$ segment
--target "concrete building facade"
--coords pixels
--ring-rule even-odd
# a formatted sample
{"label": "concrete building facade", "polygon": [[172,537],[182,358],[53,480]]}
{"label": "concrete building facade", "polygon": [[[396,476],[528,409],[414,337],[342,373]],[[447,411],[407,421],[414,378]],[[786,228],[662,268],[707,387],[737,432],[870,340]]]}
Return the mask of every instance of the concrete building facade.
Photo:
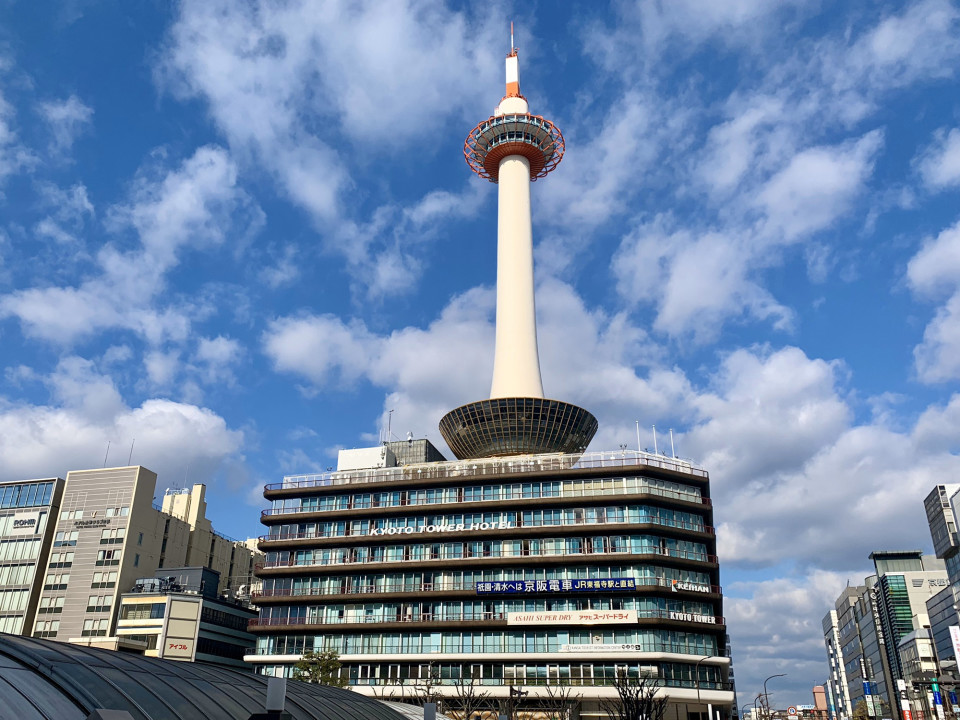
{"label": "concrete building facade", "polygon": [[[204,515],[203,486],[198,484],[188,493],[166,494],[163,507],[154,506],[157,475],[141,465],[69,472],[64,487],[46,572],[57,581],[43,585],[33,629],[34,636],[114,648],[123,647],[123,639],[115,635],[120,594],[131,589],[138,578],[164,567],[184,567],[189,559],[203,559],[195,564],[205,566],[209,562],[223,568],[252,568],[255,556],[248,546],[213,534]],[[237,582],[237,576],[221,576],[221,592]]]}

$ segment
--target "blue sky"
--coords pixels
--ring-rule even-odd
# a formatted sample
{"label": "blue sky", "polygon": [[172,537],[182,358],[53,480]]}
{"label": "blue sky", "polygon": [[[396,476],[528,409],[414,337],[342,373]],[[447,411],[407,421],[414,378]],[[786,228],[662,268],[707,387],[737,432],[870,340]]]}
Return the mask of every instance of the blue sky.
{"label": "blue sky", "polygon": [[637,419],[650,448],[650,426],[674,430],[678,452],[710,469],[740,700],[752,701],[764,676],[778,672],[776,704],[803,703],[827,671],[819,621],[847,579],[863,580],[872,548],[930,548],[921,499],[938,482],[955,480],[960,469],[960,116],[956,75],[960,60],[960,10],[947,1],[847,3],[684,0],[659,3],[232,2],[132,3],[0,3],[0,479],[46,476],[101,465],[110,442],[109,464],[140,463],[160,473],[159,488],[205,481],[215,526],[233,536],[257,535],[262,484],[335,464],[336,450],[375,442],[391,408],[394,433],[440,440],[436,422],[448,409],[486,396],[492,371],[496,188],[471,175],[460,154],[467,131],[490,114],[502,95],[508,21],[516,22],[522,86],[534,112],[550,117],[564,132],[568,151],[557,171],[533,187],[540,347],[546,393],[590,408],[601,423],[592,450],[634,445]]}

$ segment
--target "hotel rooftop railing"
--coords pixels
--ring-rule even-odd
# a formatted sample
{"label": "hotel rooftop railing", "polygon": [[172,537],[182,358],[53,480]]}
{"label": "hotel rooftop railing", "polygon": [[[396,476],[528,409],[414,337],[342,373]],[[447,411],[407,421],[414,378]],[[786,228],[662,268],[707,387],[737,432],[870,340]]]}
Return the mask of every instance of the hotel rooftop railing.
{"label": "hotel rooftop railing", "polygon": [[[366,501],[352,501],[352,495],[325,496],[324,500],[332,500],[345,497],[347,502],[339,503],[337,507],[312,507],[308,506],[294,507],[277,507],[265,509],[261,513],[261,518],[278,515],[302,513],[324,513],[348,510],[403,507],[408,508],[439,506],[466,503],[495,503],[510,500],[522,500],[583,498],[600,497],[613,495],[642,497],[646,495],[712,506],[711,499],[689,493],[685,493],[652,486],[642,486],[635,490],[625,491],[618,488],[580,489],[564,489],[558,493],[543,493],[539,494],[520,492],[499,493],[496,497],[456,500],[446,499],[429,502],[406,498],[398,504],[386,503],[372,500]],[[284,501],[275,499],[275,503]],[[289,498],[285,502],[292,502]]]}
{"label": "hotel rooftop railing", "polygon": [[489,475],[508,475],[540,471],[549,472],[576,468],[585,469],[627,467],[645,467],[685,473],[706,479],[710,476],[707,471],[689,461],[646,452],[623,451],[619,452],[593,452],[580,455],[564,453],[505,457],[418,464],[366,470],[335,471],[319,474],[286,476],[282,482],[265,485],[265,491],[358,484],[407,479],[440,479]]}

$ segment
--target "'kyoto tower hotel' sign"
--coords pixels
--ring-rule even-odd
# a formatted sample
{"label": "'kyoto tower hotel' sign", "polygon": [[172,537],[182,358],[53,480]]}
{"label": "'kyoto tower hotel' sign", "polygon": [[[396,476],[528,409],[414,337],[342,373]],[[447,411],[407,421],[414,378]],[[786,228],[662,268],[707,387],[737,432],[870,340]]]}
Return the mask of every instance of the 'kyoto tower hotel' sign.
{"label": "'kyoto tower hotel' sign", "polygon": [[535,453],[582,453],[599,427],[592,413],[568,403],[544,398],[539,363],[536,328],[530,190],[531,182],[548,175],[562,159],[565,144],[561,132],[549,120],[530,114],[527,101],[520,92],[518,59],[511,28],[511,51],[506,60],[506,93],[492,116],[474,128],[465,141],[464,152],[468,165],[480,176],[498,184],[498,234],[496,344],[491,398],[455,408],[440,420],[440,430],[450,449],[460,459]]}

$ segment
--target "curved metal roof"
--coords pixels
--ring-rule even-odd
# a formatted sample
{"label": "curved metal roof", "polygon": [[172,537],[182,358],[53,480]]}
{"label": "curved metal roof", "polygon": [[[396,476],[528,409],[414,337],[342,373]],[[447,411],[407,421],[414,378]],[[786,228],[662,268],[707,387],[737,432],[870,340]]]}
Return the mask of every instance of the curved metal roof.
{"label": "curved metal roof", "polygon": [[[267,677],[201,663],[174,662],[125,653],[0,633],[0,715],[25,720],[83,720],[96,709],[125,710],[136,720],[246,720],[254,713],[263,712],[266,695]],[[379,701],[340,688],[288,681],[285,710],[296,720],[405,720],[404,716]]]}

